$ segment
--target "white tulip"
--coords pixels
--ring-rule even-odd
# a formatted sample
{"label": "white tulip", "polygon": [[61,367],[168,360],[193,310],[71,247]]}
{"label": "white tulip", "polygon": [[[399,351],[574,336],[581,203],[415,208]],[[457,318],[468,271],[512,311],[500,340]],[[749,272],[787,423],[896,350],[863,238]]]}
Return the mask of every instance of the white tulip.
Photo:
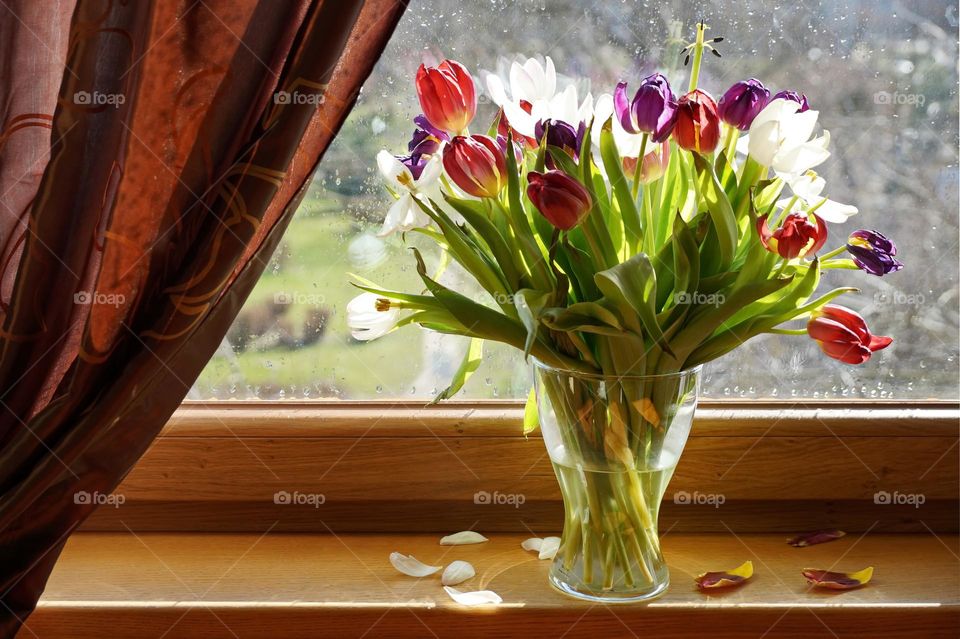
{"label": "white tulip", "polygon": [[347,322],[354,339],[361,341],[370,341],[378,338],[390,332],[396,325],[399,319],[399,309],[394,305],[388,303],[386,310],[379,310],[378,305],[382,308],[384,303],[377,301],[385,298],[370,292],[364,292],[351,300],[346,306]]}
{"label": "white tulip", "polygon": [[425,203],[430,198],[438,199],[439,179],[442,173],[441,153],[439,151],[431,156],[424,167],[419,178],[415,179],[409,168],[386,150],[382,150],[377,156],[378,167],[388,185],[398,197],[387,213],[379,235],[384,236],[394,233],[428,226],[432,220],[420,209],[415,198]]}
{"label": "white tulip", "polygon": [[[643,134],[634,134],[625,130],[618,117],[612,117],[612,132],[614,141],[621,158],[634,158],[639,156],[642,143]],[[602,128],[614,113],[613,95],[609,94],[603,94],[597,98],[595,107],[591,138],[595,144],[599,144]],[[645,154],[653,151],[656,146],[649,138]]]}
{"label": "white tulip", "polygon": [[[581,103],[576,86],[570,82],[558,92],[557,87],[558,80],[553,61],[547,56],[544,64],[534,57],[521,62],[513,62],[509,70],[509,96],[507,92],[504,81],[498,74],[486,73],[487,90],[493,102],[503,109],[510,126],[522,135],[529,137],[535,137],[535,127],[538,121],[550,119],[561,120],[575,127],[581,122],[590,120],[593,110],[593,97],[588,93]],[[522,101],[530,104],[530,114],[521,105]]]}
{"label": "white tulip", "polygon": [[827,149],[830,137],[826,130],[820,138],[811,139],[818,117],[818,111],[810,110],[800,113],[800,104],[791,100],[777,99],[768,104],[757,116],[750,126],[747,147],[750,156],[762,166],[770,167],[779,174],[786,176],[797,176],[826,160],[830,154]]}
{"label": "white tulip", "polygon": [[[857,207],[831,200],[821,195],[825,185],[825,180],[813,171],[808,171],[795,178],[787,180],[795,196],[804,202],[808,208],[816,207],[814,213],[825,221],[833,223],[843,223],[850,217],[858,213]],[[778,206],[785,207],[791,199],[785,199],[778,202]]]}

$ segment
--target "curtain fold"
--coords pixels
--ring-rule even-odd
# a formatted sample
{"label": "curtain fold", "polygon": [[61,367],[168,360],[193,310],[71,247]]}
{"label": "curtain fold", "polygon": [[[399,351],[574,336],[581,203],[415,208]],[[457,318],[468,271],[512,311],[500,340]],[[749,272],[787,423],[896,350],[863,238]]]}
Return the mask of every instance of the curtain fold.
{"label": "curtain fold", "polygon": [[66,538],[97,506],[97,496],[109,494],[150,444],[211,357],[262,272],[307,187],[312,172],[338,130],[404,10],[407,0],[162,0],[138,2],[111,0],[6,0],[0,7],[0,415],[0,636],[12,636],[32,610]]}

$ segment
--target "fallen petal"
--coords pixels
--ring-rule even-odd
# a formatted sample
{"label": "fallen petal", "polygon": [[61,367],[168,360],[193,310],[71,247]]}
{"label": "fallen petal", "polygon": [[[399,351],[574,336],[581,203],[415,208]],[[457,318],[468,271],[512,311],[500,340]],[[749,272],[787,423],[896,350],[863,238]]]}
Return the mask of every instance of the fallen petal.
{"label": "fallen petal", "polygon": [[561,539],[559,537],[551,536],[543,539],[541,545],[538,556],[539,560],[553,559],[558,551]]}
{"label": "fallen petal", "polygon": [[488,539],[481,534],[471,531],[464,531],[443,537],[440,541],[440,545],[463,545],[481,543],[488,541]]}
{"label": "fallen petal", "polygon": [[502,598],[494,592],[488,590],[468,592],[462,592],[449,586],[444,586],[444,589],[453,600],[462,605],[471,606],[502,603]]}
{"label": "fallen petal", "polygon": [[449,586],[456,585],[473,577],[476,575],[474,567],[469,562],[458,560],[448,565],[444,570],[441,577],[441,583],[445,586]]}
{"label": "fallen petal", "polygon": [[389,557],[391,564],[400,572],[409,576],[418,577],[424,577],[435,573],[442,568],[439,566],[429,566],[409,555],[404,555],[398,552],[392,552]]}
{"label": "fallen petal", "polygon": [[823,530],[803,533],[787,541],[788,544],[795,547],[805,547],[828,542],[842,537],[847,533],[836,529]]}
{"label": "fallen petal", "polygon": [[864,585],[869,582],[873,574],[874,568],[871,566],[857,572],[849,573],[832,572],[828,571],[813,569],[803,569],[802,574],[812,586],[822,588],[838,590],[845,590],[857,588]]}
{"label": "fallen petal", "polygon": [[694,579],[698,587],[702,590],[728,587],[741,584],[753,576],[753,565],[751,561],[747,561],[738,567],[732,570],[724,572],[709,572],[701,574]]}
{"label": "fallen petal", "polygon": [[632,403],[643,418],[654,426],[658,428],[660,427],[660,417],[652,401],[648,398],[643,398]]}
{"label": "fallen petal", "polygon": [[524,540],[521,544],[522,550],[530,551],[534,551],[539,552],[542,546],[543,539],[534,537]]}

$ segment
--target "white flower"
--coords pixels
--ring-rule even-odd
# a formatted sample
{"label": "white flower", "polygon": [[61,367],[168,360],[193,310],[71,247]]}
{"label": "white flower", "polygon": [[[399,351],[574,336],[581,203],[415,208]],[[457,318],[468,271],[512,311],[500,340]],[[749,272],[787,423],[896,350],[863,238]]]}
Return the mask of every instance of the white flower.
{"label": "white flower", "polygon": [[[502,77],[491,73],[486,74],[486,86],[492,101],[504,110],[505,116],[511,127],[524,136],[534,137],[536,122],[551,119],[561,120],[575,127],[582,121],[589,121],[593,111],[593,96],[588,93],[583,101],[579,101],[577,88],[572,82],[557,91],[558,79],[552,59],[548,56],[543,63],[533,57],[521,62],[513,62],[509,70],[510,92],[508,96]],[[520,103],[529,103],[530,113],[526,111]]]}
{"label": "white flower", "polygon": [[[809,207],[817,207],[814,213],[825,221],[833,223],[843,223],[850,217],[858,213],[857,207],[848,204],[844,204],[828,199],[821,194],[825,186],[825,180],[812,170],[788,181],[793,193]],[[790,202],[789,198],[778,202],[779,207],[785,207]]]}
{"label": "white flower", "polygon": [[779,99],[773,101],[760,112],[750,126],[747,147],[749,154],[761,165],[772,168],[779,174],[790,176],[797,176],[826,160],[830,154],[827,148],[829,144],[829,132],[825,131],[820,138],[810,139],[817,122],[818,112],[813,110],[798,112],[800,104],[791,100]]}
{"label": "white flower", "polygon": [[398,197],[388,211],[379,235],[385,236],[395,232],[428,226],[431,220],[420,208],[414,198],[419,198],[423,203],[428,198],[436,196],[442,171],[441,155],[439,151],[431,156],[423,168],[419,178],[415,179],[409,168],[386,150],[382,150],[377,156],[378,166],[388,185]]}
{"label": "white flower", "polygon": [[[612,132],[615,144],[621,158],[638,157],[641,150],[643,134],[632,134],[624,129],[618,117],[612,117]],[[594,118],[591,137],[595,144],[599,144],[602,128],[614,113],[613,95],[609,94],[603,94],[597,98],[594,114]],[[648,139],[648,143],[645,154],[653,151],[657,145]]]}
{"label": "white flower", "polygon": [[368,341],[376,339],[390,332],[396,325],[399,319],[399,309],[390,304],[386,310],[378,310],[378,302],[382,297],[370,292],[364,292],[351,300],[346,307],[348,327],[350,327],[353,338],[360,341]]}

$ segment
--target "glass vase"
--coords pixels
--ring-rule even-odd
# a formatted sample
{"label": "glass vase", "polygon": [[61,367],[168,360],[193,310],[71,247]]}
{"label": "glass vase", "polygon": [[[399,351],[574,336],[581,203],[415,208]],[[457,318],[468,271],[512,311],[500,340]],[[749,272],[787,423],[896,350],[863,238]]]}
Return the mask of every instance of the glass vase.
{"label": "glass vase", "polygon": [[607,602],[647,600],[664,592],[669,584],[669,572],[660,549],[657,524],[660,503],[688,438],[699,393],[699,368],[666,375],[632,376],[593,375],[552,368],[535,361],[534,372],[539,419],[543,437],[561,489],[565,515],[560,547],[550,570],[551,583],[565,593],[583,599]]}

